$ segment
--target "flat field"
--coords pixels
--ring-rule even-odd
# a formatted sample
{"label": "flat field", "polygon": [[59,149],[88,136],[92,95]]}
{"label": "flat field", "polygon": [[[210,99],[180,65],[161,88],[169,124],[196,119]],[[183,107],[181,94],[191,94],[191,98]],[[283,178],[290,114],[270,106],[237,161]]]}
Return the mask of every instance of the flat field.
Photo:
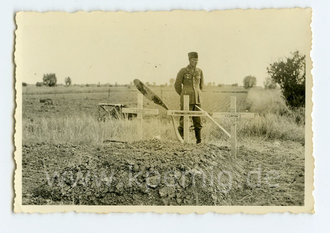
{"label": "flat field", "polygon": [[[229,148],[229,142],[225,135],[206,119],[203,119],[203,145],[182,145],[176,142],[173,128],[163,109],[144,98],[144,108],[158,108],[161,114],[156,117],[146,117],[143,127],[143,141],[137,140],[137,121],[128,119],[98,121],[98,103],[119,103],[132,107],[136,106],[137,91],[134,87],[76,86],[38,87],[29,85],[23,88],[23,204],[79,204],[102,205],[303,205],[304,197],[304,128],[303,115],[292,111],[286,108],[278,90],[266,90],[258,88],[247,91],[241,87],[208,87],[202,92],[203,108],[209,112],[229,112],[230,96],[237,96],[237,110],[243,112],[249,111],[257,114],[253,119],[241,120],[238,125],[238,138],[239,148],[237,158],[231,158]],[[171,87],[151,87],[171,109],[179,109],[179,97]],[[219,123],[229,130],[231,122],[226,120]]]}
{"label": "flat field", "polygon": [[[39,116],[45,116],[46,115],[55,116],[59,113],[61,115],[65,114],[66,115],[82,114],[93,115],[97,113],[97,103],[117,103],[124,104],[130,107],[136,106],[138,90],[134,86],[128,87],[121,87],[73,86],[67,87],[61,86],[52,88],[48,87],[38,87],[31,85],[23,88],[23,100],[24,116],[28,116],[36,110],[40,112]],[[203,108],[207,111],[215,112],[218,111],[228,111],[230,103],[230,96],[235,95],[237,98],[237,110],[242,111],[246,110],[246,101],[247,91],[240,87],[223,88],[211,87],[203,91]],[[179,96],[172,87],[157,87],[151,87],[156,94],[163,99],[170,109],[179,109]],[[43,104],[38,101],[42,98],[51,98],[53,101],[56,108],[52,109],[41,109]],[[144,108],[156,108],[163,110],[161,107],[145,99],[144,104]]]}

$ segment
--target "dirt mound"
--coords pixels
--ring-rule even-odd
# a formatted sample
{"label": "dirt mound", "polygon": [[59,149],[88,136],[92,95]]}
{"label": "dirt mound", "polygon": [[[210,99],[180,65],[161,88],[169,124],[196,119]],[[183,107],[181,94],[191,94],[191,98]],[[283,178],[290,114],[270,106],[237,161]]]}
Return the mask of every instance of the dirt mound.
{"label": "dirt mound", "polygon": [[[295,167],[295,174],[292,170],[287,174],[266,182],[263,176],[274,166],[278,166],[281,161],[268,154],[250,151],[243,147],[240,148],[240,155],[235,159],[231,157],[229,148],[212,145],[184,145],[174,142],[166,142],[153,140],[130,143],[112,142],[98,146],[73,145],[69,144],[51,145],[43,143],[23,146],[23,204],[70,204],[93,205],[251,205],[255,204],[266,205],[274,204],[298,205],[303,202],[303,196],[292,195],[300,192],[303,187],[303,164]],[[280,181],[284,184],[295,177],[296,186],[287,188],[279,187],[272,183]],[[259,172],[261,163],[263,167],[263,173]],[[271,164],[266,163],[270,158]],[[259,199],[262,195],[263,199]]]}

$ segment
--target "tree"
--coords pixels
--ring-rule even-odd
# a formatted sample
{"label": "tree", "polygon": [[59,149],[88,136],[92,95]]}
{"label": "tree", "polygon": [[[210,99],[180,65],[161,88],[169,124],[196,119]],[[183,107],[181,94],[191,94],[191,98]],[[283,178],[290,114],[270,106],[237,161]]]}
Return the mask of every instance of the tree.
{"label": "tree", "polygon": [[303,107],[305,106],[305,78],[306,74],[305,65],[306,65],[305,58],[307,56],[299,54],[299,51],[295,51],[292,55],[293,56],[285,59],[287,60],[275,62],[268,67],[267,70],[268,74],[272,80],[278,84],[281,88],[283,96],[285,99],[288,106],[292,108]]}
{"label": "tree", "polygon": [[255,86],[256,86],[256,77],[249,75],[250,76],[246,76],[243,80],[243,84],[244,88],[249,89],[247,88],[251,88]]}
{"label": "tree", "polygon": [[43,77],[43,84],[46,86],[51,86],[49,87],[56,86],[57,80],[56,75],[54,73],[50,73],[48,74],[44,74]]}
{"label": "tree", "polygon": [[72,81],[70,77],[66,77],[65,80],[65,84],[66,86],[70,86],[72,83]]}

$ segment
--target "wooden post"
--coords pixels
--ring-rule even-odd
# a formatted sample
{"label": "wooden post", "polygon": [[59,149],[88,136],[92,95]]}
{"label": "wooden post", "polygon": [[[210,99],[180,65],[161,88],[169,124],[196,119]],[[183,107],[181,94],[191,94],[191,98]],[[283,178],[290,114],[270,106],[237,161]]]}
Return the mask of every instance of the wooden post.
{"label": "wooden post", "polygon": [[[190,122],[189,117],[201,117],[206,116],[207,113],[202,111],[195,111],[189,110],[189,96],[184,96],[184,110],[167,110],[167,115],[183,117],[183,129],[184,141],[185,143],[189,143],[190,140],[189,135],[189,128]],[[177,130],[176,128],[175,126],[175,130]]]}
{"label": "wooden post", "polygon": [[226,134],[230,137],[231,150],[231,154],[233,158],[236,158],[238,152],[237,137],[237,126],[238,120],[243,119],[250,119],[254,118],[255,114],[254,113],[244,112],[237,112],[236,100],[236,96],[231,96],[230,108],[230,112],[216,112],[211,115],[215,118],[224,119],[230,119],[231,125],[231,131],[230,136],[227,132]]}
{"label": "wooden post", "polygon": [[[237,131],[237,121],[236,117],[234,117],[232,118],[231,135],[231,151],[232,157],[236,158],[237,152],[237,139],[236,135]],[[236,112],[236,96],[231,96],[230,111],[231,113],[235,114]]]}
{"label": "wooden post", "polygon": [[[184,134],[184,141],[185,143],[189,143],[189,117],[188,115],[184,115],[184,120],[183,124],[184,128],[183,130]],[[183,110],[185,111],[189,111],[189,95],[184,95],[184,101]]]}
{"label": "wooden post", "polygon": [[102,107],[98,106],[98,119],[99,121],[102,120],[101,115],[101,108]]}
{"label": "wooden post", "polygon": [[[143,113],[140,111],[138,111],[137,114],[137,121],[138,119],[137,126],[137,132],[138,130],[137,135],[139,140],[142,140],[143,136]],[[140,93],[138,93],[137,96],[137,109],[141,109],[142,111],[143,107],[143,95]]]}

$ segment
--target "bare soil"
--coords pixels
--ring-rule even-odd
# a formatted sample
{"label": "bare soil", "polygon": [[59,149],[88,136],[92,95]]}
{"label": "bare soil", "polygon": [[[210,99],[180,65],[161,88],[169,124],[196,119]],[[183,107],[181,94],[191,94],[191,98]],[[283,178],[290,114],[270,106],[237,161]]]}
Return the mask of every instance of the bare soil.
{"label": "bare soil", "polygon": [[108,141],[101,145],[88,145],[33,143],[23,144],[23,204],[38,205],[52,204],[105,205],[252,205],[274,205],[278,206],[293,205],[304,205],[304,148],[301,144],[289,141],[280,143],[275,141],[262,142],[258,140],[260,146],[249,147],[249,143],[240,147],[237,157],[233,158],[228,147],[209,144],[195,145],[184,145],[171,141],[161,141],[155,139],[144,141],[138,141],[133,143]]}

